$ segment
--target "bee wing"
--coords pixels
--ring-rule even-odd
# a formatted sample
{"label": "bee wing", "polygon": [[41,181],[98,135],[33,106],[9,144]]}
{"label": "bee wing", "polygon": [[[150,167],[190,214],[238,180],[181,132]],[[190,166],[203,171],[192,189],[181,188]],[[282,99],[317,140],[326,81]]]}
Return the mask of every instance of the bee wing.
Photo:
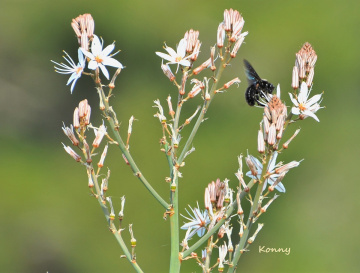
{"label": "bee wing", "polygon": [[255,84],[259,81],[261,81],[261,79],[258,74],[257,74],[255,70],[248,61],[244,59],[245,68],[245,72],[249,83],[249,85]]}

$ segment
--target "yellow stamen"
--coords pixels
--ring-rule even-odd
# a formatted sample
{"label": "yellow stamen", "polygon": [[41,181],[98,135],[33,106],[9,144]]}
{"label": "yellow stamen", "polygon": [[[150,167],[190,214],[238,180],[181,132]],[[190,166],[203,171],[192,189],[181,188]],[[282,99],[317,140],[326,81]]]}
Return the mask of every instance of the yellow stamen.
{"label": "yellow stamen", "polygon": [[98,55],[97,57],[96,55],[95,60],[97,63],[102,63],[103,62],[103,58],[102,60]]}
{"label": "yellow stamen", "polygon": [[306,106],[304,104],[300,103],[299,105],[299,109],[302,111],[306,110]]}

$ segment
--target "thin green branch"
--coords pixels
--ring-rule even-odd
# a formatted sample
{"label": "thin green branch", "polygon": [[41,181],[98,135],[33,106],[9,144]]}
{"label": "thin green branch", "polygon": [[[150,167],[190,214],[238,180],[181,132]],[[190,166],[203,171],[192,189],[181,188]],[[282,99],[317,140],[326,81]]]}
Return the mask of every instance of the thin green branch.
{"label": "thin green branch", "polygon": [[107,222],[109,226],[110,231],[112,232],[121,248],[126,258],[130,263],[133,267],[135,271],[139,273],[143,272],[138,264],[129,251],[121,235],[121,231],[120,229],[118,230],[113,222],[110,217],[109,211],[103,201],[104,201],[101,196],[101,193],[99,185],[97,180],[97,176],[94,171],[94,170],[91,163],[89,167],[90,168],[91,178],[93,181],[96,193],[96,198],[103,212]]}
{"label": "thin green branch", "polygon": [[210,90],[210,99],[204,102],[204,104],[201,110],[197,120],[191,132],[189,137],[186,142],[180,155],[177,162],[181,164],[186,154],[189,149],[196,134],[199,128],[200,124],[201,124],[213,98],[214,98],[216,89],[220,78],[221,78],[223,72],[227,65],[226,61],[228,57],[229,53],[227,52],[222,60],[219,68],[215,77],[214,76],[214,81]]}
{"label": "thin green branch", "polygon": [[135,162],[123,141],[119,133],[118,128],[118,124],[115,123],[116,119],[114,113],[112,109],[109,105],[108,100],[105,95],[101,84],[97,84],[97,89],[105,107],[103,111],[109,123],[118,145],[121,151],[127,160],[132,170],[135,175],[143,184],[147,189],[164,208],[167,209],[169,208],[169,204],[162,198],[150,184],[141,172],[137,166]]}

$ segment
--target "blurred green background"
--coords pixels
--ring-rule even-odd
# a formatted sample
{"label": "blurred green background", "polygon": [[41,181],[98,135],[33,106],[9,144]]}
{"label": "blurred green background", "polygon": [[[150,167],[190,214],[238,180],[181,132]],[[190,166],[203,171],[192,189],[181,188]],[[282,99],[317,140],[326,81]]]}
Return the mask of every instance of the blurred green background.
{"label": "blurred green background", "polygon": [[[92,120],[95,125],[101,122],[97,108],[97,95],[90,79],[83,77],[79,80],[72,96],[66,82],[68,77],[55,73],[50,60],[62,61],[62,49],[76,57],[77,42],[70,24],[72,18],[90,12],[95,20],[95,33],[104,38],[106,45],[116,39],[116,48],[121,50],[117,57],[126,67],[118,78],[113,105],[125,129],[130,115],[136,116],[130,150],[142,171],[165,199],[168,195],[168,185],[163,182],[168,173],[166,159],[159,150],[161,128],[154,116],[153,100],[158,98],[164,103],[168,93],[175,99],[175,90],[160,69],[160,59],[154,51],[162,51],[163,41],[173,48],[189,28],[199,29],[202,46],[199,63],[207,58],[209,49],[216,41],[216,30],[226,8],[239,9],[246,21],[244,29],[250,32],[223,81],[239,76],[243,83],[214,100],[208,113],[209,120],[203,124],[194,142],[196,150],[187,160],[180,189],[182,195],[181,208],[203,202],[203,192],[206,185],[217,178],[229,178],[234,187],[237,183],[233,174],[238,168],[237,155],[256,152],[256,137],[262,110],[246,106],[243,94],[247,86],[242,63],[243,58],[249,59],[260,75],[275,84],[281,83],[283,98],[290,104],[288,97],[295,54],[306,40],[312,44],[318,55],[313,90],[314,94],[324,91],[323,109],[318,112],[320,124],[310,118],[300,123],[301,133],[280,159],[286,162],[305,158],[301,165],[288,174],[285,183],[287,192],[272,205],[270,211],[260,220],[266,224],[254,244],[241,260],[238,272],[358,272],[360,268],[359,251],[359,179],[355,170],[359,163],[359,96],[360,1],[346,1],[229,1],[165,1],[161,0],[145,1],[40,1],[2,0],[0,11],[0,139],[2,144],[0,169],[2,185],[0,207],[0,272],[132,272],[128,262],[118,258],[122,253],[110,232],[97,202],[89,196],[85,170],[64,152],[61,142],[70,144],[61,131],[62,122],[71,123],[73,110],[80,100],[87,98],[93,107]],[[106,162],[111,170],[110,193],[118,211],[121,196],[126,194],[125,224],[133,223],[138,244],[137,259],[145,272],[168,272],[169,248],[169,223],[162,220],[163,210],[133,176],[115,147],[111,147]],[[291,254],[258,254],[258,246],[291,248]],[[193,260],[183,263],[183,272],[202,272]],[[193,104],[183,111],[190,116]]]}

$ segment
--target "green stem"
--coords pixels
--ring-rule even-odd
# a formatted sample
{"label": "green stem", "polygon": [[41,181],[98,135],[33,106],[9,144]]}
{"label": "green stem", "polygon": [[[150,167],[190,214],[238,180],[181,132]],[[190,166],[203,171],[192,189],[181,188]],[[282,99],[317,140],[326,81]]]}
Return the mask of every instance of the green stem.
{"label": "green stem", "polygon": [[179,254],[179,219],[178,198],[178,191],[179,193],[178,184],[178,179],[176,173],[173,178],[176,185],[176,187],[174,191],[172,191],[172,214],[170,214],[170,222],[171,244],[170,268],[169,272],[172,273],[176,273],[180,272],[180,266],[181,266]]}
{"label": "green stem", "polygon": [[227,65],[226,66],[226,61],[228,57],[229,53],[227,52],[221,62],[220,66],[214,79],[214,82],[209,93],[210,93],[210,100],[204,102],[204,104],[201,110],[197,120],[188,139],[187,140],[183,149],[177,161],[180,165],[183,160],[196,134],[198,129],[204,118],[205,114],[209,108],[210,104],[213,99],[215,95],[215,90],[217,89],[217,85],[221,77],[223,72]]}
{"label": "green stem", "polygon": [[265,181],[261,181],[265,174],[267,169],[265,167],[270,160],[273,155],[271,152],[270,158],[268,161],[264,161],[263,163],[263,167],[262,172],[260,176],[260,182],[258,179],[258,185],[256,191],[254,200],[249,213],[248,219],[244,233],[240,240],[239,244],[236,248],[235,250],[233,259],[231,263],[233,266],[228,268],[228,273],[230,273],[235,272],[238,262],[242,254],[242,250],[243,250],[247,242],[253,221],[253,219],[257,212],[259,204],[259,201],[262,194],[263,188]]}
{"label": "green stem", "polygon": [[126,258],[131,264],[136,272],[140,273],[143,272],[138,264],[135,259],[133,259],[131,254],[127,248],[127,247],[121,235],[114,224],[110,217],[108,209],[104,203],[100,194],[101,194],[99,185],[97,180],[97,176],[96,176],[92,167],[90,164],[91,168],[91,177],[94,183],[95,190],[97,195],[97,199],[100,206],[103,212],[110,229],[115,237],[122,250],[123,251]]}
{"label": "green stem", "polygon": [[103,100],[105,107],[104,113],[106,117],[110,117],[108,119],[109,124],[121,151],[124,155],[129,163],[133,172],[143,184],[147,189],[164,208],[167,209],[169,208],[169,204],[162,198],[150,184],[140,171],[130,153],[126,147],[119,133],[118,128],[112,113],[113,110],[110,107],[107,99],[102,88],[101,84],[97,84],[97,88],[102,100]]}

